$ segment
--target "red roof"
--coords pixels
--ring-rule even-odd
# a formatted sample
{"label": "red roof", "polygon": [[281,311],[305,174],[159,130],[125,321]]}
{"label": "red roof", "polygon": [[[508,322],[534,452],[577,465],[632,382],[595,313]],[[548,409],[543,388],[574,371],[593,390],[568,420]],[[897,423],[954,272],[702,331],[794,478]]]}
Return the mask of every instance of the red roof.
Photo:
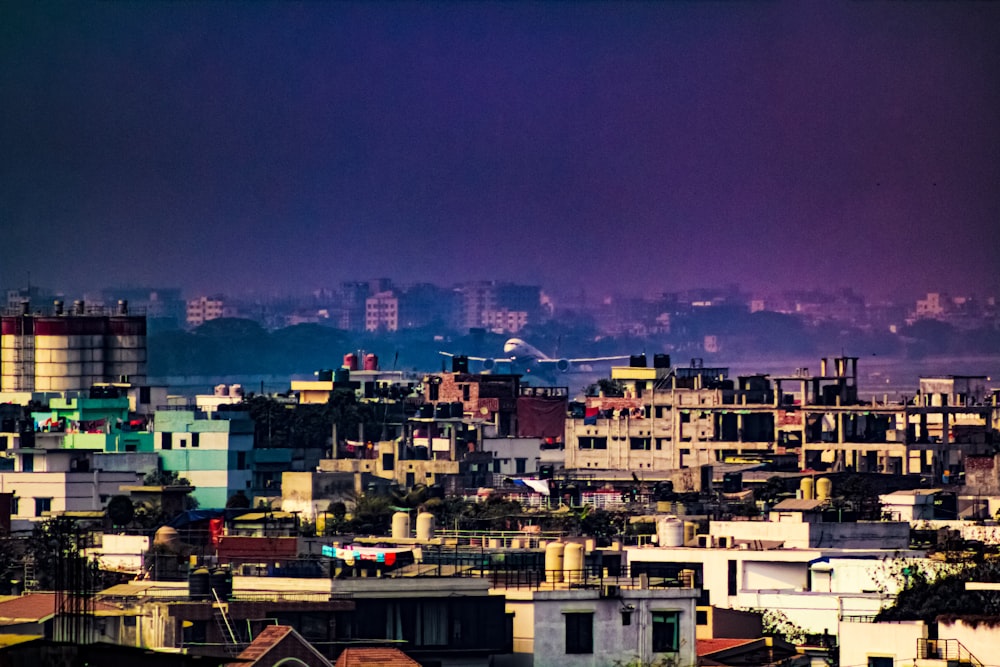
{"label": "red roof", "polygon": [[398,649],[392,648],[348,648],[343,651],[336,662],[335,667],[420,667],[420,664]]}
{"label": "red roof", "polygon": [[[31,622],[40,622],[54,615],[56,603],[56,594],[51,592],[31,593],[12,599],[0,601],[0,625],[8,625]],[[117,610],[118,608],[105,603],[95,602],[93,607],[97,611]]]}
{"label": "red roof", "polygon": [[759,639],[735,638],[712,638],[708,639],[697,639],[697,654],[700,656],[710,655],[720,651],[726,650],[740,645],[759,641]]}
{"label": "red roof", "polygon": [[295,644],[282,644],[286,638],[291,642],[297,642],[300,647],[298,652],[300,657],[308,657],[307,664],[322,667],[329,667],[331,663],[290,626],[273,625],[268,626],[257,635],[247,648],[236,657],[247,662],[235,663],[229,663],[229,667],[245,667],[257,664],[267,655],[275,650],[275,656],[260,664],[274,664],[283,658],[296,655]]}

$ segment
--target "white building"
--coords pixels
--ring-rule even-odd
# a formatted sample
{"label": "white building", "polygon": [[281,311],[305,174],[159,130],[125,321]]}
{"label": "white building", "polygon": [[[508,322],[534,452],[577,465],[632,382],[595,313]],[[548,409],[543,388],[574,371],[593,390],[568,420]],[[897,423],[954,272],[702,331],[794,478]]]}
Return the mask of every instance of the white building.
{"label": "white building", "polygon": [[367,298],[365,304],[365,330],[370,332],[381,331],[393,332],[398,330],[399,322],[399,298],[391,291],[384,291]]}

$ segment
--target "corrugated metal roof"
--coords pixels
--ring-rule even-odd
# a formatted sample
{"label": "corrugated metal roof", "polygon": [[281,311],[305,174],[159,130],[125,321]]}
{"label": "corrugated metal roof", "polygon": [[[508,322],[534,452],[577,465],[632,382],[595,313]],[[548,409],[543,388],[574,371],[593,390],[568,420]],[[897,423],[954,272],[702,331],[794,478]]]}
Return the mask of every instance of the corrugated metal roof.
{"label": "corrugated metal roof", "polygon": [[420,663],[414,660],[398,649],[392,648],[348,648],[343,651],[336,663],[336,667],[420,667]]}
{"label": "corrugated metal roof", "polygon": [[812,511],[824,505],[826,501],[814,499],[786,499],[775,505],[772,509],[776,511]]}

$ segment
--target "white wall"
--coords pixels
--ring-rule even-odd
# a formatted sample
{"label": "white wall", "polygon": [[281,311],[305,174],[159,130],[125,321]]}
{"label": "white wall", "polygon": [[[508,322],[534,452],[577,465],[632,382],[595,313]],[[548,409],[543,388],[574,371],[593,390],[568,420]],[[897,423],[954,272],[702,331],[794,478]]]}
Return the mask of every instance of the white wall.
{"label": "white wall", "polygon": [[811,592],[745,592],[737,596],[734,606],[744,609],[774,610],[782,612],[790,621],[810,633],[821,633],[825,630],[831,634],[836,634],[841,617],[852,616],[874,616],[885,606],[891,603],[891,599],[877,594],[857,595]]}
{"label": "white wall", "polygon": [[950,624],[939,622],[939,631],[938,635],[940,639],[956,639],[974,656],[982,663],[988,665],[997,663],[997,653],[1000,649],[1000,626],[989,626],[984,623],[973,625],[959,619]]}
{"label": "white wall", "polygon": [[804,590],[808,585],[808,566],[803,563],[797,563],[762,561],[743,561],[743,571],[739,590]]}
{"label": "white wall", "polygon": [[912,664],[916,657],[917,640],[927,636],[927,629],[923,621],[902,621],[898,622],[869,623],[845,622],[840,624],[838,642],[840,653],[840,665],[846,667],[867,666],[869,657],[892,657],[897,667],[907,664]]}

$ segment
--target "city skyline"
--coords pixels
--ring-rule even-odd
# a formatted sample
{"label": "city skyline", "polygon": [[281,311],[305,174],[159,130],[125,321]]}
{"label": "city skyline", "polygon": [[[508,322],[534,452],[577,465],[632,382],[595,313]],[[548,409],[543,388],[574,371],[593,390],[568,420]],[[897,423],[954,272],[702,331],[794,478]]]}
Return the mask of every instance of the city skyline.
{"label": "city skyline", "polygon": [[997,112],[1000,59],[995,37],[1000,8],[990,3],[519,4],[332,3],[8,5],[1,9],[0,82],[9,99],[0,127],[0,216],[5,222],[1,284],[77,285],[86,291],[112,284],[180,285],[188,292],[295,292],[364,275],[390,275],[402,282],[448,283],[486,278],[608,292],[643,293],[736,283],[749,292],[850,285],[868,294],[919,293],[994,294],[1000,289],[1000,263],[992,240],[1000,213]]}

